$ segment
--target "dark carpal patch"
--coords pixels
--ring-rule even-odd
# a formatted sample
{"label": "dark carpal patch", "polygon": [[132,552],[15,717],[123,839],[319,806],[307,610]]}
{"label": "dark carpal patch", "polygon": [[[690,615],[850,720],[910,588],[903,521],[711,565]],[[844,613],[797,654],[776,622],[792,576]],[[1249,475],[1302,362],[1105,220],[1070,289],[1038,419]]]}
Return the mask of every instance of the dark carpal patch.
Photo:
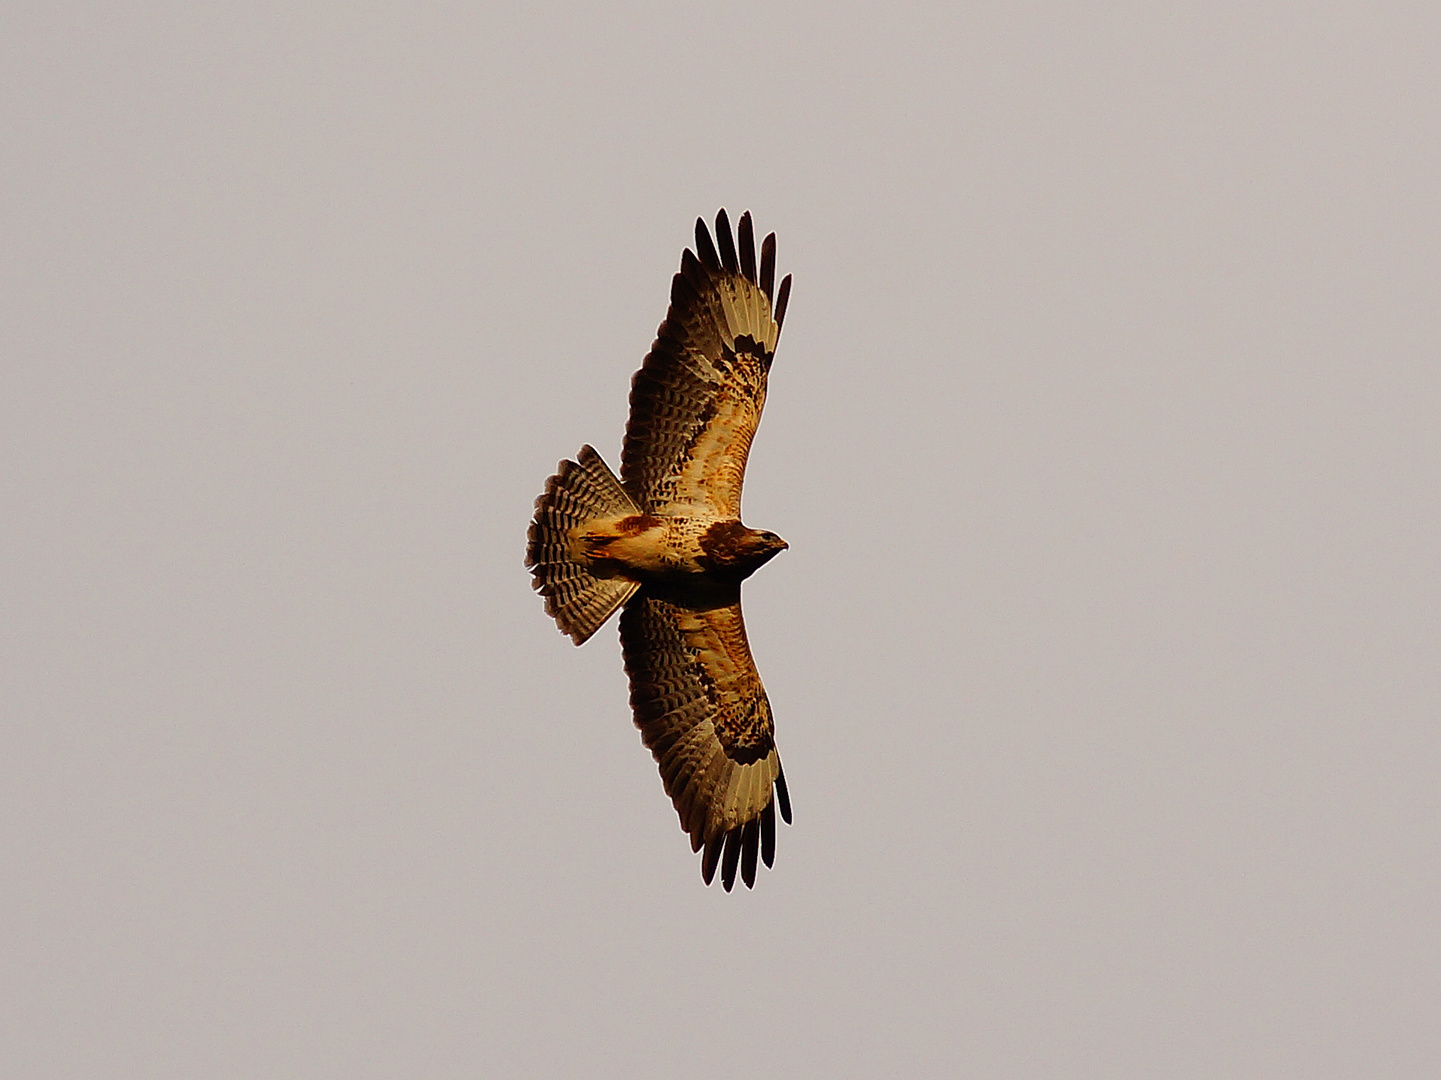
{"label": "dark carpal patch", "polygon": [[724,754],[739,765],[750,765],[768,756],[774,747],[773,737],[757,721],[748,725],[739,720],[733,720],[724,717],[716,722],[717,735],[722,739]]}
{"label": "dark carpal patch", "polygon": [[772,351],[768,350],[759,342],[749,335],[742,335],[735,340],[735,354],[749,356],[758,361],[762,369],[768,372],[772,364],[774,355]]}

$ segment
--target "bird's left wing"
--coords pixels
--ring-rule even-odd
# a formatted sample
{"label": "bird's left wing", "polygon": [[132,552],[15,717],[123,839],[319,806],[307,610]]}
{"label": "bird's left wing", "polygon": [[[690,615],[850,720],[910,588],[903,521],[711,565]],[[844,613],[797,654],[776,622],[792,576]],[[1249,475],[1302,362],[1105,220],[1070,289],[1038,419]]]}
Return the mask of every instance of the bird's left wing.
{"label": "bird's left wing", "polygon": [[695,851],[704,848],[702,875],[709,885],[720,862],[725,890],[732,889],[738,867],[748,888],[754,883],[758,854],[768,868],[774,861],[776,803],[787,824],[791,818],[784,776],[774,744],[770,706],[746,641],[737,588],[713,606],[688,604],[643,591],[623,609],[620,631],[635,720],[660,769],[666,787]]}
{"label": "bird's left wing", "polygon": [[649,511],[679,503],[706,506],[719,518],[738,518],[746,459],[765,401],[767,379],[786,309],[791,278],[783,278],[773,300],[776,237],[768,235],[762,244],[758,264],[750,212],[741,217],[736,238],[723,208],[717,215],[715,243],[702,220],[696,221],[696,252],[686,249],[672,284],[670,307],[649,354],[633,380],[630,402],[631,408],[622,455],[621,478],[632,498]]}

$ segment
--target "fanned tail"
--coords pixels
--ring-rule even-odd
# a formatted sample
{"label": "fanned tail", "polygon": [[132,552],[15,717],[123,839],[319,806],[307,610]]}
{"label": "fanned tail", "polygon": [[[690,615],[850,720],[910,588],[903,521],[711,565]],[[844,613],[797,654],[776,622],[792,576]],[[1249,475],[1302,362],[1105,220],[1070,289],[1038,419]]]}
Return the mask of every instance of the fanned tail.
{"label": "fanned tail", "polygon": [[590,565],[575,557],[571,538],[572,530],[592,519],[640,512],[613,473],[592,446],[582,446],[576,461],[562,460],[557,473],[548,480],[543,494],[536,499],[534,518],[528,533],[526,563],[533,575],[533,585],[545,598],[546,610],[577,646],[585,642],[639,587],[638,583],[621,576],[604,576],[595,572]]}

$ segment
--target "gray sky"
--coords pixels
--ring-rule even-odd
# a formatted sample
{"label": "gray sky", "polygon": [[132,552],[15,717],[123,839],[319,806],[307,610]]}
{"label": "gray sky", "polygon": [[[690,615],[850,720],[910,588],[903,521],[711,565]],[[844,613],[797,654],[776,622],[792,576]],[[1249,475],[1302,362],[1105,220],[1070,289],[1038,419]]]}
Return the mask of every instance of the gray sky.
{"label": "gray sky", "polygon": [[[1441,508],[1441,151],[1433,4],[1251,3],[1216,4],[672,5],[317,4],[11,4],[0,39],[3,241],[0,521],[0,1072],[15,1078],[768,1077],[1420,1077],[1433,1075],[1441,1034]],[[630,377],[651,341],[694,218],[723,205],[774,231],[796,286],[746,487],[746,519],[792,544],[746,586],[747,625],[774,708],[797,818],[753,893],[707,890],[629,715],[614,628],[576,651],[545,617],[521,564],[530,504],[557,461],[588,441],[616,463]]]}

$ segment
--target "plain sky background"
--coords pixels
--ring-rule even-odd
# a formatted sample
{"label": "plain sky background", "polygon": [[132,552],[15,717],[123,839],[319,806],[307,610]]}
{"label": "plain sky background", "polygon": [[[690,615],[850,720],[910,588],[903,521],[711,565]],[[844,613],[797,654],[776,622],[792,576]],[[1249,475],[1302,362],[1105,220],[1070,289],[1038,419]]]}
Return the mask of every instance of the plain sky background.
{"label": "plain sky background", "polygon": [[[320,4],[7,3],[1,35],[0,381],[0,1074],[17,1078],[928,1077],[1431,1078],[1441,1057],[1441,107],[1435,3]],[[588,441],[617,462],[630,377],[650,344],[695,217],[723,205],[773,231],[796,286],[746,487],[746,519],[792,544],[746,586],[746,620],[775,711],[797,817],[753,893],[707,889],[629,714],[614,627],[577,651],[546,618],[521,563],[530,505],[557,461]]]}

